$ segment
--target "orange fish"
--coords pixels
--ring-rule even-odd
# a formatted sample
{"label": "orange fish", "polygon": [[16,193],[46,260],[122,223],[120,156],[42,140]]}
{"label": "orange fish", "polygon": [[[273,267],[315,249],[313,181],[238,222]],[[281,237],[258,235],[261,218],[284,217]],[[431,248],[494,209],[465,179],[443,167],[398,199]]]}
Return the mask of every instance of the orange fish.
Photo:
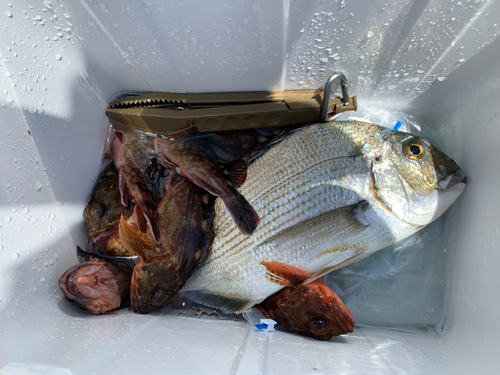
{"label": "orange fish", "polygon": [[352,333],[355,325],[352,314],[335,293],[320,278],[305,285],[300,283],[308,277],[303,271],[290,273],[279,265],[269,263],[265,266],[276,269],[284,279],[288,280],[292,285],[282,289],[269,297],[256,307],[266,316],[276,321],[278,327],[304,336],[308,336],[320,340],[328,340],[332,337],[347,333]]}

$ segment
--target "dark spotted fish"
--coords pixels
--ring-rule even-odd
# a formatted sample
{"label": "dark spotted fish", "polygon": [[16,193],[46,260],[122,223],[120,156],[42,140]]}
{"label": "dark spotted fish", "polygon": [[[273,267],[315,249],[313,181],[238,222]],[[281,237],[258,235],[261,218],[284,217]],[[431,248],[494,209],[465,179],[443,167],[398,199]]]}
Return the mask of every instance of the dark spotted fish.
{"label": "dark spotted fish", "polygon": [[187,179],[181,179],[168,190],[158,208],[161,225],[161,236],[162,240],[159,245],[155,244],[150,235],[135,229],[122,218],[119,228],[119,240],[127,250],[138,255],[137,264],[134,269],[131,282],[131,304],[134,311],[141,313],[147,313],[160,308],[172,302],[186,281],[199,266],[208,253],[212,239],[213,206],[214,198]]}
{"label": "dark spotted fish", "polygon": [[168,139],[155,138],[155,148],[158,155],[163,163],[174,166],[179,175],[187,178],[203,189],[213,195],[221,198],[236,224],[242,233],[247,235],[252,233],[256,228],[259,222],[259,217],[253,208],[236,189],[243,183],[245,176],[245,168],[229,168],[220,163],[193,149],[193,146],[189,140],[175,139],[166,138]]}
{"label": "dark spotted fish", "polygon": [[100,174],[92,190],[90,197],[83,214],[86,223],[87,235],[91,244],[91,249],[98,249],[105,245],[111,237],[117,234],[118,230],[118,224],[121,216],[129,217],[130,211],[121,204],[121,200],[118,182],[118,173],[111,162]]}

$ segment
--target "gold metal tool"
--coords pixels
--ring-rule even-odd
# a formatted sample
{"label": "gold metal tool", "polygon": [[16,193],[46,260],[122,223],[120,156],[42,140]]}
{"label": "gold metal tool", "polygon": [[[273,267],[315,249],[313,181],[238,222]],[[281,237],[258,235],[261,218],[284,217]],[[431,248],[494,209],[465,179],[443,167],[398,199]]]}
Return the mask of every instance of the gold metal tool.
{"label": "gold metal tool", "polygon": [[[249,92],[186,94],[159,92],[129,97],[124,99],[116,100],[108,104],[106,114],[116,128],[120,130],[128,130],[133,129],[158,134],[166,134],[178,131],[193,125],[197,127],[200,132],[207,132],[268,127],[284,126],[292,124],[301,124],[314,123],[333,120],[339,113],[351,110],[357,111],[357,103],[356,96],[348,97],[347,81],[343,73],[335,73],[328,79],[324,90],[297,90],[274,92]],[[342,97],[329,98],[332,84],[336,79],[340,79],[342,91]]]}

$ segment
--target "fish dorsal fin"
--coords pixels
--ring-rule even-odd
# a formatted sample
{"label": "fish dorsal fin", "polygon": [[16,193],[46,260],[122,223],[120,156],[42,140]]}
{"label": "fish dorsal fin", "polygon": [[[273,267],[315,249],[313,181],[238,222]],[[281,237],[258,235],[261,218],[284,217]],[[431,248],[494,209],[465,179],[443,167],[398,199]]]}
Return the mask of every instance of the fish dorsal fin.
{"label": "fish dorsal fin", "polygon": [[312,249],[316,246],[324,246],[325,241],[329,243],[341,243],[359,234],[366,229],[369,224],[363,214],[364,210],[368,207],[368,203],[364,200],[357,203],[331,210],[301,222],[283,230],[259,244],[259,248],[275,253],[280,253],[294,247],[298,243],[303,242],[303,238],[307,238],[307,246]]}
{"label": "fish dorsal fin", "polygon": [[144,260],[148,260],[156,253],[155,248],[154,242],[145,234],[139,231],[132,228],[126,221],[122,215],[120,220],[119,227],[119,238],[120,242],[126,250],[141,257]]}
{"label": "fish dorsal fin", "polygon": [[193,301],[204,305],[210,307],[220,310],[225,313],[229,314],[233,313],[238,314],[244,311],[249,309],[256,304],[262,302],[261,300],[255,301],[245,300],[209,294],[203,291],[190,291],[186,293],[187,297]]}
{"label": "fish dorsal fin", "polygon": [[318,279],[319,278],[325,275],[338,269],[342,268],[358,261],[362,259],[362,258],[367,255],[363,253],[360,253],[349,258],[340,263],[337,264],[320,270],[314,273],[308,278],[305,280],[303,284],[307,284]]}
{"label": "fish dorsal fin", "polygon": [[197,126],[191,123],[192,124],[188,127],[175,132],[168,133],[164,136],[167,138],[176,138],[187,137],[195,134],[199,132],[199,130]]}
{"label": "fish dorsal fin", "polygon": [[289,287],[299,285],[305,280],[312,276],[307,272],[297,267],[279,262],[272,261],[268,262],[261,261],[260,263],[267,268],[266,278],[270,281],[285,287]]}

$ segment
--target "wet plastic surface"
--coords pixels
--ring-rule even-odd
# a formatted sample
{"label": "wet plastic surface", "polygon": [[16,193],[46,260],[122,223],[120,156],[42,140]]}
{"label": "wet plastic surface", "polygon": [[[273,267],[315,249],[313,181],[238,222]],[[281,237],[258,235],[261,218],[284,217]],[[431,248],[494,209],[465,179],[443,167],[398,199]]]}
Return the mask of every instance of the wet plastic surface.
{"label": "wet plastic surface", "polygon": [[[497,308],[500,302],[498,271],[500,178],[495,154],[500,138],[500,78],[499,3],[494,1],[460,2],[443,0],[436,2],[401,1],[390,5],[380,1],[262,2],[250,4],[193,1],[166,4],[154,1],[103,2],[82,0],[73,2],[2,1],[1,6],[0,118],[0,166],[0,369],[5,373],[20,373],[33,369],[57,374],[122,373],[142,371],[172,373],[212,372],[236,374],[257,373],[394,373],[427,374],[495,373],[499,367],[500,331]],[[447,312],[442,335],[418,335],[384,329],[356,328],[353,335],[321,342],[276,331],[273,338],[261,336],[245,322],[211,321],[156,315],[143,316],[126,312],[94,317],[68,308],[57,287],[57,278],[76,261],[75,245],[85,243],[82,212],[100,162],[99,157],[106,131],[105,106],[116,92],[278,90],[295,87],[317,88],[332,70],[344,71],[350,82],[350,92],[359,99],[403,109],[429,126],[437,136],[439,146],[466,171],[468,187],[454,208],[455,227],[445,229],[447,275],[444,300]]]}

